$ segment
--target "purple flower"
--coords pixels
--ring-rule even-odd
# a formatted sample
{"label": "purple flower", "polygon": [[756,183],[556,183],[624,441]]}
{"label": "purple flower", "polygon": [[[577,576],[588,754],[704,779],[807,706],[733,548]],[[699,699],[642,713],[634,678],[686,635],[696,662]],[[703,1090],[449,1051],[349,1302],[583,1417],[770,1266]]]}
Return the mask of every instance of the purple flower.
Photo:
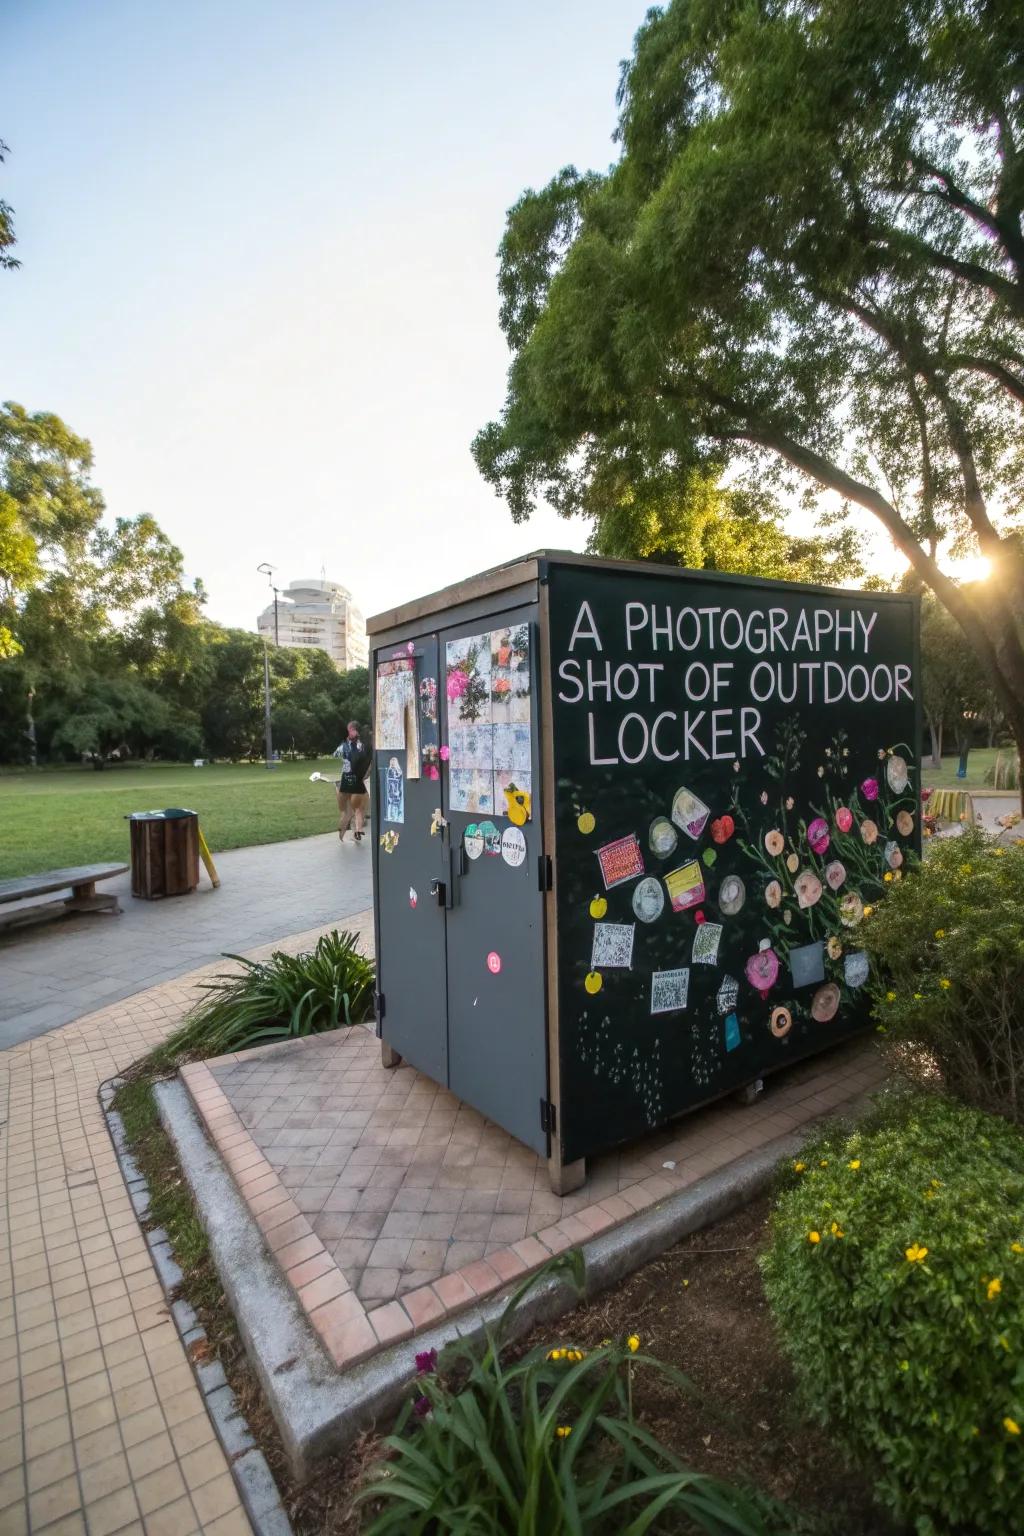
{"label": "purple flower", "polygon": [[415,1360],[417,1374],[431,1374],[436,1370],[437,1362],[437,1350],[432,1348],[428,1352],[416,1353]]}
{"label": "purple flower", "polygon": [[807,837],[809,845],[815,854],[822,854],[827,850],[830,840],[827,822],[821,818],[815,818],[807,828]]}
{"label": "purple flower", "polygon": [[429,1399],[425,1396],[421,1396],[415,1400],[413,1407],[413,1412],[419,1417],[424,1417],[431,1412],[431,1404]]}
{"label": "purple flower", "polygon": [[877,779],[870,777],[863,781],[860,787],[861,792],[866,800],[870,801],[874,801],[878,798],[879,792],[879,787]]}

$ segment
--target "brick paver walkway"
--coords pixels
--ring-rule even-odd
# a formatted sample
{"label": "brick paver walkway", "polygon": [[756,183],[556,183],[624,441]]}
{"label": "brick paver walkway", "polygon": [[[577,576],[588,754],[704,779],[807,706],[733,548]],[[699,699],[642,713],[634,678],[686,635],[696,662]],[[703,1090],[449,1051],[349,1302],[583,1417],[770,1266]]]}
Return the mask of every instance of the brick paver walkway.
{"label": "brick paver walkway", "polygon": [[[0,1169],[6,1201],[0,1224],[0,1532],[7,1536],[46,1531],[46,1536],[192,1536],[248,1536],[250,1527],[178,1336],[125,1188],[97,1099],[98,1086],[150,1050],[178,1023],[190,1000],[195,976],[213,968],[158,986],[0,1054]],[[319,928],[276,945],[296,952],[316,939]]]}
{"label": "brick paver walkway", "polygon": [[883,1082],[886,1068],[873,1043],[861,1038],[774,1075],[759,1102],[746,1108],[726,1099],[589,1164],[585,1186],[568,1197],[551,1194],[545,1162],[474,1110],[408,1066],[384,1069],[378,1041],[367,1030],[355,1030],[276,1044],[184,1068],[182,1078],[268,1244],[334,1362],[342,1368],[503,1288],[554,1255],[610,1229],[741,1157],[850,1105]]}
{"label": "brick paver walkway", "polygon": [[321,924],[343,923],[369,907],[372,899],[370,844],[342,843],[332,834],[214,854],[222,886],[214,891],[203,869],[198,889],[186,896],[150,902],[131,898],[128,874],[103,884],[102,890],[120,896],[122,914],[81,916],[0,935],[0,1048],[11,1046],[201,967],[224,952],[247,951]]}

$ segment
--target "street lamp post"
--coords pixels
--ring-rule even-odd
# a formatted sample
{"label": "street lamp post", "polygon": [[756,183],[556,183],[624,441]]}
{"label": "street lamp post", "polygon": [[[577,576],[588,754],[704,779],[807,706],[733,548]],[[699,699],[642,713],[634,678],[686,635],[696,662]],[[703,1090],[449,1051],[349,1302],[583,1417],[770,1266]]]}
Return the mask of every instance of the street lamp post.
{"label": "street lamp post", "polygon": [[[274,767],[271,715],[270,675],[269,666],[269,652],[266,639],[264,636],[264,702],[265,724],[265,765],[268,770]],[[278,590],[274,584],[272,578],[274,567],[267,563],[262,563],[257,567],[258,573],[267,574],[268,582],[274,594],[274,644],[278,646]]]}

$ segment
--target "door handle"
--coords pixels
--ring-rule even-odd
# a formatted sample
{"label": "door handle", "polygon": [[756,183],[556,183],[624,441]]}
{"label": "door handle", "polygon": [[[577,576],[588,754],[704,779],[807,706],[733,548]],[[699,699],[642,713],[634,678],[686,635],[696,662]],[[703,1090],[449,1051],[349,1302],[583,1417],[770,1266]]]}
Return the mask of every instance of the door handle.
{"label": "door handle", "polygon": [[446,908],[448,904],[447,895],[447,883],[441,880],[436,879],[431,882],[431,895],[435,897],[437,904],[441,909]]}

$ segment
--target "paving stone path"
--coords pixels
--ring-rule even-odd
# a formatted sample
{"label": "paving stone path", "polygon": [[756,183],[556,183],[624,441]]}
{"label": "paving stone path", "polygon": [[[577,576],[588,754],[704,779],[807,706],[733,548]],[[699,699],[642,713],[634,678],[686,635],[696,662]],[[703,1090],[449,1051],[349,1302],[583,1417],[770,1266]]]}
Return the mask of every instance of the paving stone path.
{"label": "paving stone path", "polygon": [[123,911],[120,915],[84,915],[11,933],[0,940],[0,1048],[9,1047],[212,961],[225,951],[240,952],[365,910],[371,903],[371,854],[368,840],[357,846],[332,834],[214,854],[222,886],[214,891],[203,869],[198,890],[187,896],[151,902],[131,898],[128,875],[104,883],[103,890],[120,895]]}
{"label": "paving stone path", "polygon": [[[0,1053],[0,1174],[5,1198],[0,1221],[0,1532],[7,1536],[190,1536],[247,1536],[251,1529],[173,1323],[119,1170],[97,1098],[98,1087],[153,1048],[180,1020],[193,997],[196,978],[219,968],[215,965],[143,991]],[[322,926],[250,952],[258,957],[276,946],[296,953],[314,942]],[[368,913],[357,924],[368,931]]]}

